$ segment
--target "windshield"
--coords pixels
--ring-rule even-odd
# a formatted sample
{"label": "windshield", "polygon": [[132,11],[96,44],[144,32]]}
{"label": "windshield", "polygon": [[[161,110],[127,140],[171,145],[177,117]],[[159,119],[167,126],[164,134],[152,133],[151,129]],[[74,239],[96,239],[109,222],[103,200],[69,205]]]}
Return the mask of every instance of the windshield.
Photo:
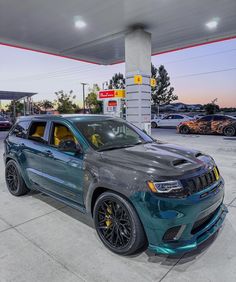
{"label": "windshield", "polygon": [[124,121],[116,119],[103,119],[105,120],[93,121],[81,121],[76,123],[76,125],[79,130],[87,140],[91,147],[98,151],[102,151],[122,148],[129,147],[141,144],[150,143],[154,141],[150,136],[146,135],[143,131]]}

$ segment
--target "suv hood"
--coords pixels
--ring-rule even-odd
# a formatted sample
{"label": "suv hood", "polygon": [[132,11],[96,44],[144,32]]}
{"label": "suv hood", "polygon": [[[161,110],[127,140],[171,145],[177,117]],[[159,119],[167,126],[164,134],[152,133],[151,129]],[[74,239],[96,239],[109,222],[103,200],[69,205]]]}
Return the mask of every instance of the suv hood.
{"label": "suv hood", "polygon": [[112,165],[125,167],[130,169],[148,173],[148,174],[162,176],[182,176],[186,173],[193,173],[206,167],[213,160],[208,156],[203,154],[199,151],[185,148],[172,144],[160,143],[162,144],[154,143],[148,144],[143,144],[132,147],[119,149],[108,151],[102,152],[103,161]]}

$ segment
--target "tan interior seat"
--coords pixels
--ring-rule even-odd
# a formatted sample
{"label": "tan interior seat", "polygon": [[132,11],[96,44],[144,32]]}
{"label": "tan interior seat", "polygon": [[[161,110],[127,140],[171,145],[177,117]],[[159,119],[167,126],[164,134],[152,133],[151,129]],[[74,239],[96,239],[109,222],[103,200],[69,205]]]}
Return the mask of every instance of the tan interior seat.
{"label": "tan interior seat", "polygon": [[40,125],[36,127],[34,134],[30,135],[33,137],[41,137],[41,139],[44,135],[45,126],[42,126]]}
{"label": "tan interior seat", "polygon": [[62,125],[63,126],[55,126],[54,133],[54,145],[57,146],[58,146],[61,141],[64,140],[69,140],[67,139],[75,141],[75,139],[71,132],[66,128],[68,127],[66,127]]}

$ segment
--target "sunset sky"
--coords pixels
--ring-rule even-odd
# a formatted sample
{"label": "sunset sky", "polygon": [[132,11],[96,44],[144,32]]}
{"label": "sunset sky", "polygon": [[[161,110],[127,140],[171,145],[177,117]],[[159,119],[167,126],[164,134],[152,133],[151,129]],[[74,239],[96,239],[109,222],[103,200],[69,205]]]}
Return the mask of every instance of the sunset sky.
{"label": "sunset sky", "polygon": [[[30,91],[39,93],[34,99],[35,101],[43,99],[55,100],[54,92],[60,90],[68,91],[72,89],[76,95],[78,102],[81,103],[82,93],[81,81],[91,84],[96,83],[100,85],[104,82],[110,79],[115,72],[120,72],[124,73],[124,64],[119,64],[111,66],[99,66],[68,59],[53,56],[0,45],[0,90],[25,91]],[[158,67],[160,64],[164,64],[171,78],[172,85],[175,89],[175,94],[179,95],[179,101],[187,103],[208,103],[217,97],[218,103],[221,107],[236,107],[236,39],[226,41],[183,50],[151,57],[153,64]]]}

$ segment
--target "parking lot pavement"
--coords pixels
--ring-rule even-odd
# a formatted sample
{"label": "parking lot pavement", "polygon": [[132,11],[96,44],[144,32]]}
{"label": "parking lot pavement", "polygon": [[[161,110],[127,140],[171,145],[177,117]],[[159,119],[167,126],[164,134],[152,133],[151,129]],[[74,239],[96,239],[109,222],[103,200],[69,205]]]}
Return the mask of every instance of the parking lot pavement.
{"label": "parking lot pavement", "polygon": [[[229,209],[229,213],[226,219],[224,227],[220,230],[219,234],[205,243],[196,251],[177,257],[170,257],[162,255],[155,255],[147,251],[137,256],[131,257],[121,257],[113,254],[106,249],[98,239],[95,231],[92,227],[92,222],[84,215],[46,196],[39,193],[32,192],[25,196],[17,198],[10,195],[7,191],[4,179],[4,165],[0,159],[0,281],[38,281],[130,281],[215,281],[236,281],[236,224],[236,141],[226,140],[220,136],[212,136],[176,135],[175,130],[163,129],[156,129],[151,132],[155,138],[201,150],[212,155],[215,159],[226,182],[226,194],[225,201]],[[3,151],[3,138],[5,133],[0,132],[0,155]]]}

